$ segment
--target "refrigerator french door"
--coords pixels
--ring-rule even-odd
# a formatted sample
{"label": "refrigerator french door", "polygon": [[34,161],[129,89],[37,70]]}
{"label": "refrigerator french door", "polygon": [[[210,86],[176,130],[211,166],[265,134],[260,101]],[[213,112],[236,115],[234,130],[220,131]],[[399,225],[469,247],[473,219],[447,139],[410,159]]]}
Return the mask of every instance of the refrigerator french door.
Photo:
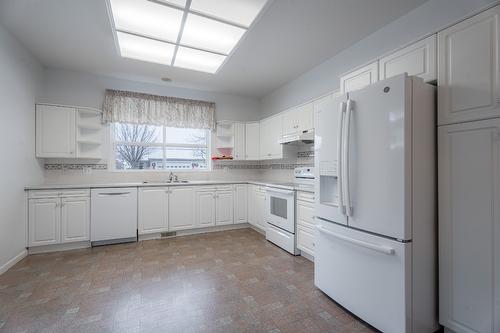
{"label": "refrigerator french door", "polygon": [[317,179],[318,193],[315,205],[318,221],[315,254],[315,284],[332,298],[373,326],[385,332],[432,332],[437,328],[435,290],[435,152],[434,88],[417,78],[411,78],[404,74],[377,83],[333,100],[330,106],[319,111],[316,133],[319,143],[316,147]]}

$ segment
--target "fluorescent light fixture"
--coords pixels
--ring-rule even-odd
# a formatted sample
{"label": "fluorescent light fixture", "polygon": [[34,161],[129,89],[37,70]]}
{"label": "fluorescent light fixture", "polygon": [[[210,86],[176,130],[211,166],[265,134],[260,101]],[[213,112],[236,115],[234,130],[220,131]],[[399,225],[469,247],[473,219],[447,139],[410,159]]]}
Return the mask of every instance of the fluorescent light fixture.
{"label": "fluorescent light fixture", "polygon": [[115,29],[129,32],[169,41],[176,42],[180,28],[183,14],[182,10],[173,8],[160,4],[145,0],[110,0],[113,18],[115,23]]}
{"label": "fluorescent light fixture", "polygon": [[[182,7],[184,8],[186,5],[186,0],[155,0],[157,1],[177,6]],[[147,0],[150,1],[156,1],[154,0]]]}
{"label": "fluorescent light fixture", "polygon": [[228,55],[232,52],[264,7],[268,0],[106,0],[111,22],[115,33],[115,41],[119,48],[120,55],[123,57],[211,73],[215,73],[225,61]]}
{"label": "fluorescent light fixture", "polygon": [[197,15],[189,14],[186,21],[182,35],[181,44],[225,54],[229,54],[236,45],[245,32],[247,30]]}
{"label": "fluorescent light fixture", "polygon": [[205,72],[211,73],[215,73],[222,64],[226,58],[226,56],[185,47],[179,46],[175,60],[174,66],[189,69]]}
{"label": "fluorescent light fixture", "polygon": [[268,0],[192,0],[191,5],[191,10],[230,22],[232,22],[242,26],[249,27],[262,9],[267,1]]}
{"label": "fluorescent light fixture", "polygon": [[173,54],[176,46],[173,44],[162,42],[125,33],[117,32],[118,41],[120,49],[121,56],[128,58],[157,63],[161,64],[170,65],[172,60]]}

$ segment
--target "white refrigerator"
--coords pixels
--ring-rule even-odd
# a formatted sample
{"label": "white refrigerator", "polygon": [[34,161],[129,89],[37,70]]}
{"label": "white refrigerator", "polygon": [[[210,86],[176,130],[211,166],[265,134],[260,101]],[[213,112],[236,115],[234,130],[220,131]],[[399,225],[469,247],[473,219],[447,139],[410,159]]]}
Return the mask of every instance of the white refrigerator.
{"label": "white refrigerator", "polygon": [[435,128],[435,87],[424,83],[422,79],[402,74],[332,100],[315,114],[315,143],[316,187],[315,212],[317,223],[315,247],[315,285],[341,305],[374,327],[386,333],[414,332],[419,333],[434,332],[437,328],[436,270],[437,260],[436,235]]}

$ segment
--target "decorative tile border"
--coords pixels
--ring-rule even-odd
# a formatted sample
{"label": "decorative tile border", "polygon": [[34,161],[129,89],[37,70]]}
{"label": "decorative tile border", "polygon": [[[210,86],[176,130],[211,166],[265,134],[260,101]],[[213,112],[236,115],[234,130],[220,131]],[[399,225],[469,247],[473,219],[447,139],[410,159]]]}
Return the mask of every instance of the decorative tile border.
{"label": "decorative tile border", "polygon": [[312,151],[308,151],[298,152],[297,155],[298,158],[307,158],[314,157],[314,150],[310,150]]}
{"label": "decorative tile border", "polygon": [[69,164],[57,163],[53,163],[51,164],[45,164],[44,166],[45,170],[82,170],[85,168],[90,168],[94,170],[107,170],[109,165],[105,164]]}
{"label": "decorative tile border", "polygon": [[265,170],[292,170],[297,167],[312,167],[312,164],[300,164],[296,163],[280,164],[234,164],[228,163],[220,164],[218,163],[213,165],[213,170],[222,170],[226,169],[233,170],[254,169]]}

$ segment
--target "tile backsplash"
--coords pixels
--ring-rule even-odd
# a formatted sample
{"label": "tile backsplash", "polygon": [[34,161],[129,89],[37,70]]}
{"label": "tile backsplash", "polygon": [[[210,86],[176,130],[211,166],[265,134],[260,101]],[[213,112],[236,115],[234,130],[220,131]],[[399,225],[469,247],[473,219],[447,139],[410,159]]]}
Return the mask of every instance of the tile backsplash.
{"label": "tile backsplash", "polygon": [[[293,169],[298,166],[313,166],[314,162],[314,149],[307,147],[309,149],[302,149],[296,153],[296,157],[286,161],[213,161],[212,167],[212,171],[186,171],[180,170],[174,171],[181,179],[192,180],[222,180],[265,179],[281,181],[293,181]],[[128,172],[109,170],[107,164],[102,161],[98,163],[66,163],[62,160],[55,161],[46,161],[45,166],[45,183],[52,184],[75,183],[79,184],[88,183],[138,182],[143,181],[164,181],[170,171],[150,171],[146,170],[137,172],[133,171]]]}

